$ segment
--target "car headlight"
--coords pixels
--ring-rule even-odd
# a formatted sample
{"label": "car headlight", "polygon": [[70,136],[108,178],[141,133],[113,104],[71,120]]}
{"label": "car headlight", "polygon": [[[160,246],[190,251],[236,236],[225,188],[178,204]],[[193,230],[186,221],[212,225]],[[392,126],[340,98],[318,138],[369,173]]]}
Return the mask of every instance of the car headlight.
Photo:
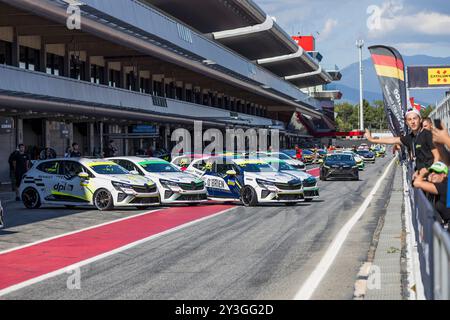
{"label": "car headlight", "polygon": [[159,180],[161,184],[164,188],[171,189],[171,187],[177,187],[179,186],[178,183],[172,181],[161,179]]}
{"label": "car headlight", "polygon": [[122,188],[127,189],[131,189],[132,187],[131,185],[124,183],[113,181],[111,182],[114,188],[119,191],[122,191]]}
{"label": "car headlight", "polygon": [[275,185],[274,182],[264,180],[260,179],[256,179],[257,184],[261,187],[263,188],[267,188],[269,186],[273,186]]}

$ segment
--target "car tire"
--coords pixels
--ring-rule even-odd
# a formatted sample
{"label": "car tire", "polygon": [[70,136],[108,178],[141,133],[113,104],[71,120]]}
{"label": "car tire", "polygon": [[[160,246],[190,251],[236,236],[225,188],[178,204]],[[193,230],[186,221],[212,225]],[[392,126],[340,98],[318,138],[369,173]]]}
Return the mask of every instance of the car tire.
{"label": "car tire", "polygon": [[22,193],[21,198],[23,203],[27,209],[37,209],[41,206],[41,202],[39,194],[37,190],[33,188],[29,187],[31,188],[26,188]]}
{"label": "car tire", "polygon": [[256,206],[258,202],[256,191],[250,186],[244,186],[241,191],[241,201],[244,205],[244,206],[248,207],[252,206]]}
{"label": "car tire", "polygon": [[93,199],[93,205],[100,211],[106,211],[111,210],[114,208],[114,204],[112,194],[107,190],[102,188],[102,189],[97,190],[94,194]]}

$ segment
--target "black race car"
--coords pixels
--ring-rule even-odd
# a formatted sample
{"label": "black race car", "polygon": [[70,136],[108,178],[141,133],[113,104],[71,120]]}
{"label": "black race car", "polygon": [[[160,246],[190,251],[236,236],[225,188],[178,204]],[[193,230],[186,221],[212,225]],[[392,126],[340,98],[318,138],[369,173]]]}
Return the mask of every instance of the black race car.
{"label": "black race car", "polygon": [[355,160],[353,156],[349,154],[331,154],[326,157],[320,168],[320,180],[325,181],[331,178],[349,178],[353,180],[359,180],[359,170]]}

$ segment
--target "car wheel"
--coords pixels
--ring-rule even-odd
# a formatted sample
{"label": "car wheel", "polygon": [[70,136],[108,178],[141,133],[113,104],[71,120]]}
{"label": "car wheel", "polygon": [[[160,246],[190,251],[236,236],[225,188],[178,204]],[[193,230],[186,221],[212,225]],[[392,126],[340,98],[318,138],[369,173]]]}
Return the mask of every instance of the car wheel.
{"label": "car wheel", "polygon": [[38,209],[41,205],[40,197],[38,192],[36,189],[32,188],[26,188],[22,193],[22,201],[26,208],[31,209]]}
{"label": "car wheel", "polygon": [[250,186],[245,186],[241,191],[241,200],[244,205],[244,206],[248,207],[250,206],[254,206],[258,203],[256,191]]}
{"label": "car wheel", "polygon": [[98,189],[94,194],[93,199],[93,203],[96,208],[100,211],[105,211],[113,209],[114,205],[113,200],[113,198],[111,194],[108,190],[104,189]]}

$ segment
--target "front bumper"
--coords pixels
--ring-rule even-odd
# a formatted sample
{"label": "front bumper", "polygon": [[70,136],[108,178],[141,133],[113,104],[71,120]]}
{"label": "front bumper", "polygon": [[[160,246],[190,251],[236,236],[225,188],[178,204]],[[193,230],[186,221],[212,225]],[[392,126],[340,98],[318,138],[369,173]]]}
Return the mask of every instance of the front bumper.
{"label": "front bumper", "polygon": [[338,168],[331,168],[329,169],[325,168],[323,169],[322,170],[322,176],[328,179],[329,178],[350,178],[355,179],[359,177],[359,169],[357,168],[342,168],[344,169]]}
{"label": "front bumper", "polygon": [[304,198],[307,199],[311,199],[318,198],[319,196],[319,188],[317,187],[304,187]]}
{"label": "front bumper", "polygon": [[305,197],[304,196],[304,192],[303,188],[295,190],[269,190],[260,188],[260,190],[257,190],[258,196],[258,202],[263,203],[268,203],[291,202],[296,202],[303,201]]}
{"label": "front bumper", "polygon": [[180,204],[199,203],[208,201],[208,197],[206,188],[200,190],[190,191],[179,189],[173,189],[161,188],[161,192],[160,195],[161,199],[161,203],[166,204]]}
{"label": "front bumper", "polygon": [[155,192],[157,193],[151,194],[139,194],[129,195],[121,193],[118,194],[114,205],[118,207],[143,206],[159,205],[160,203],[159,193]]}

